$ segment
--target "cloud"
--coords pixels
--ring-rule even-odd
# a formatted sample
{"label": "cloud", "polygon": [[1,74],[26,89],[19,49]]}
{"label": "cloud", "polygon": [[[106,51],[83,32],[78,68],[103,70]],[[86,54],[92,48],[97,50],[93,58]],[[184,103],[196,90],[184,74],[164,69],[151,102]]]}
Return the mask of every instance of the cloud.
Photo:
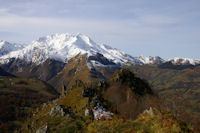
{"label": "cloud", "polygon": [[167,16],[161,15],[145,15],[140,18],[143,23],[153,25],[161,26],[165,26],[169,25],[178,24],[180,21],[180,19]]}
{"label": "cloud", "polygon": [[9,13],[9,8],[0,8],[0,16],[10,15],[9,14],[8,11]]}
{"label": "cloud", "polygon": [[144,25],[161,26],[165,26],[177,24],[181,22],[181,18],[179,17],[164,13],[156,12],[152,12],[150,9],[150,11],[147,9],[135,8],[137,9],[128,9],[127,12],[136,16],[138,22],[142,23]]}
{"label": "cloud", "polygon": [[7,31],[17,32],[22,33],[30,33],[32,32],[37,33],[41,33],[46,34],[56,32],[81,32],[85,33],[94,34],[109,35],[117,37],[124,36],[129,37],[127,36],[132,36],[132,38],[136,38],[141,36],[144,35],[158,33],[158,29],[154,29],[147,27],[142,27],[137,21],[133,19],[125,20],[116,20],[118,21],[111,19],[102,19],[101,21],[94,19],[69,18],[63,18],[45,17],[23,16],[16,15],[8,12],[10,10],[3,10],[3,15],[0,16],[0,29]]}

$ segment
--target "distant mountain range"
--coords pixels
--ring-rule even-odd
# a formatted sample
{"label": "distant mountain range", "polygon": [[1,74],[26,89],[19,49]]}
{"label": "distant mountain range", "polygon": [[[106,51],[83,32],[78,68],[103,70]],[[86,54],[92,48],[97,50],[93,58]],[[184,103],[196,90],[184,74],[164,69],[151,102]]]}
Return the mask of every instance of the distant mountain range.
{"label": "distant mountain range", "polygon": [[[61,62],[65,63],[72,58],[79,54],[84,55],[82,54],[86,54],[89,56],[93,56],[99,53],[101,54],[110,61],[116,64],[122,65],[125,64],[151,64],[159,64],[163,63],[170,62],[173,64],[180,65],[195,65],[200,64],[200,60],[198,59],[180,58],[174,58],[166,60],[165,60],[158,56],[154,57],[151,56],[147,57],[138,56],[140,57],[134,57],[123,52],[117,49],[116,49],[104,44],[99,45],[87,36],[82,34],[70,35],[72,34],[53,34],[55,35],[51,35],[44,37],[42,37],[28,45],[17,44],[15,43],[13,44],[5,41],[1,41],[0,44],[0,63],[3,64],[8,63],[12,60],[15,59],[19,59],[31,63],[29,62],[34,63],[38,65],[44,62],[48,59],[52,59]],[[96,62],[97,65],[100,62]]]}

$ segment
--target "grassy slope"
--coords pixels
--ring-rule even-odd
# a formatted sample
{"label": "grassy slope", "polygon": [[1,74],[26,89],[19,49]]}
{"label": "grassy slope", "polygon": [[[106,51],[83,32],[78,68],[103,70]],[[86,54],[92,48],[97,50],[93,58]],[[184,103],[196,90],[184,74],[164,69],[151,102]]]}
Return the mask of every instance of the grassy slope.
{"label": "grassy slope", "polygon": [[40,104],[48,101],[57,97],[59,95],[58,94],[52,87],[41,81],[36,79],[12,78],[14,77],[1,77],[0,80],[0,109],[1,107],[0,114],[0,131],[3,132],[10,132],[14,130],[15,128],[19,128],[23,122],[29,115],[31,112],[32,114],[32,109],[36,107]]}
{"label": "grassy slope", "polygon": [[200,120],[200,98],[199,100],[200,94],[200,67],[198,66],[193,69],[185,69],[181,70],[169,69],[162,69],[155,66],[145,65],[147,66],[133,66],[132,68],[136,74],[146,79],[148,79],[149,82],[152,86],[154,90],[158,92],[161,98],[163,98],[165,108],[172,110],[175,115],[190,124],[191,124],[196,127],[196,128],[199,132],[200,123],[199,118]]}
{"label": "grassy slope", "polygon": [[[31,131],[34,132],[39,128],[48,123],[48,131],[51,132],[63,132],[63,133],[79,131],[80,132],[85,125],[85,119],[79,117],[84,113],[84,112],[88,103],[88,99],[87,97],[83,97],[82,94],[83,87],[82,87],[78,86],[80,87],[75,87],[71,90],[68,90],[67,93],[69,95],[61,97],[45,105],[45,107],[43,107],[39,108],[39,111],[35,113],[32,117],[27,120],[22,129],[22,132],[26,133]],[[48,113],[52,110],[50,109],[56,105],[60,105],[64,108],[68,108],[70,107],[74,113],[73,117],[69,116],[70,115],[65,115],[65,117],[62,116],[58,114],[54,116],[52,116]],[[34,123],[31,128],[32,129],[28,128],[28,125],[32,125],[29,123]]]}
{"label": "grassy slope", "polygon": [[[48,132],[69,133],[75,133],[73,132],[82,133],[92,133],[97,132],[101,133],[130,132],[139,132],[143,133],[148,132],[171,132],[169,131],[176,132],[184,132],[184,130],[191,131],[185,124],[181,125],[179,121],[174,118],[173,115],[169,115],[168,113],[162,112],[155,110],[153,115],[148,113],[140,115],[136,120],[129,120],[128,121],[129,117],[125,117],[121,114],[115,114],[113,120],[94,120],[89,116],[82,116],[86,108],[93,108],[92,102],[88,103],[88,97],[83,97],[82,93],[84,88],[83,86],[74,86],[73,88],[67,91],[67,95],[63,96],[56,100],[51,102],[40,108],[38,112],[37,112],[31,117],[28,120],[24,125],[21,131],[25,133],[28,132],[35,132],[39,128],[45,125],[48,125]],[[72,116],[67,114],[66,113],[64,117],[59,114],[53,116],[49,114],[51,108],[56,105],[62,105],[63,108],[71,107],[74,113]],[[111,83],[107,86],[109,91],[109,87],[114,87],[126,90],[125,91],[125,95],[121,91],[117,92],[125,96],[125,102],[129,101],[132,102],[130,99],[134,99],[135,95],[134,95],[130,92],[134,90],[132,90],[128,87],[124,86],[125,88],[119,86],[115,86],[117,83]],[[132,108],[130,102],[130,103],[123,107],[129,110],[136,110]],[[137,106],[141,106],[144,103],[138,102]],[[140,101],[144,101],[145,97],[140,97]],[[127,98],[126,92],[131,93]],[[90,100],[96,100],[95,96]],[[140,87],[136,89],[146,89]],[[126,78],[123,82],[127,82]],[[98,88],[96,88],[96,89],[98,93]],[[113,80],[118,80],[117,78]],[[116,100],[115,102],[111,104],[115,104]],[[139,82],[143,83],[142,81]]]}
{"label": "grassy slope", "polygon": [[[72,88],[72,85],[78,80],[80,80],[87,84],[90,84],[92,82],[96,82],[100,79],[95,77],[94,78],[94,74],[90,72],[92,71],[88,68],[87,63],[87,56],[85,55],[77,55],[77,56],[69,60],[65,68],[60,72],[50,81],[49,81],[60,93],[61,91],[61,87],[62,89],[63,85],[67,88]],[[95,75],[95,76],[99,76],[97,75]]]}
{"label": "grassy slope", "polygon": [[111,103],[112,110],[113,112],[117,112],[125,118],[128,119],[134,119],[141,113],[146,109],[150,107],[158,107],[159,103],[159,99],[152,91],[147,82],[144,81],[137,77],[129,70],[125,68],[118,71],[117,70],[111,80],[109,87],[106,90],[104,94],[104,98]]}
{"label": "grassy slope", "polygon": [[88,127],[88,132],[91,133],[97,132],[102,133],[122,133],[120,132],[127,133],[179,133],[177,132],[186,133],[191,133],[192,131],[186,124],[182,122],[175,119],[171,113],[167,112],[160,112],[156,110],[154,110],[154,114],[150,114],[146,112],[143,113],[139,115],[139,117],[135,120],[131,120],[117,119],[110,121],[94,121],[94,122],[89,124]]}
{"label": "grassy slope", "polygon": [[[38,120],[36,125],[37,125],[35,129],[37,129],[42,126],[46,124],[48,125],[48,132],[51,133],[55,132],[58,133],[97,133],[95,132],[102,133],[155,133],[170,133],[168,132],[177,133],[179,132],[184,133],[192,133],[192,131],[190,127],[189,127],[184,123],[176,119],[171,113],[167,112],[159,112],[158,110],[154,109],[153,114],[151,114],[147,112],[145,112],[138,116],[139,117],[135,120],[131,120],[123,119],[120,117],[116,115],[114,119],[112,120],[93,120],[88,117],[80,117],[80,115],[77,115],[73,117],[68,116],[70,115],[65,115],[64,117],[59,115],[54,116],[50,116],[49,117],[47,109],[45,112],[47,113],[41,112],[39,112],[36,116],[40,115],[40,118],[43,118]],[[36,131],[33,129],[29,130],[25,129],[21,131],[24,133],[29,132],[31,133]],[[33,121],[30,123],[34,123]]]}

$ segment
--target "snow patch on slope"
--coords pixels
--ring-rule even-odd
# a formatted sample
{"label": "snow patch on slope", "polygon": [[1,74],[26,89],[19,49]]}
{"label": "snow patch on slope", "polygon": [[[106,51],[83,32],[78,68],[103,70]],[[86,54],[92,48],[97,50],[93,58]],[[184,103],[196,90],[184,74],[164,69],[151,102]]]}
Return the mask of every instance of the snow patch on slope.
{"label": "snow patch on slope", "polygon": [[105,111],[107,110],[98,104],[98,106],[94,107],[93,112],[95,121],[96,120],[100,120],[101,118],[110,119],[111,120],[113,116],[113,113],[112,113],[108,111]]}

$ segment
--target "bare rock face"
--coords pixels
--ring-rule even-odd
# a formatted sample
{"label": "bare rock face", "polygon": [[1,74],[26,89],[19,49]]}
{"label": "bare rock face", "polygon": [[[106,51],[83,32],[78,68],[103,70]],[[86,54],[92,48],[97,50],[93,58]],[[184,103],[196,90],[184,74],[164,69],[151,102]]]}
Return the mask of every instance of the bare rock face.
{"label": "bare rock face", "polygon": [[65,114],[64,109],[59,105],[52,107],[50,112],[49,113],[50,116],[52,116],[60,114],[62,116],[66,115]]}
{"label": "bare rock face", "polygon": [[45,125],[41,127],[35,132],[38,133],[47,133],[47,129],[48,127],[49,126]]}

